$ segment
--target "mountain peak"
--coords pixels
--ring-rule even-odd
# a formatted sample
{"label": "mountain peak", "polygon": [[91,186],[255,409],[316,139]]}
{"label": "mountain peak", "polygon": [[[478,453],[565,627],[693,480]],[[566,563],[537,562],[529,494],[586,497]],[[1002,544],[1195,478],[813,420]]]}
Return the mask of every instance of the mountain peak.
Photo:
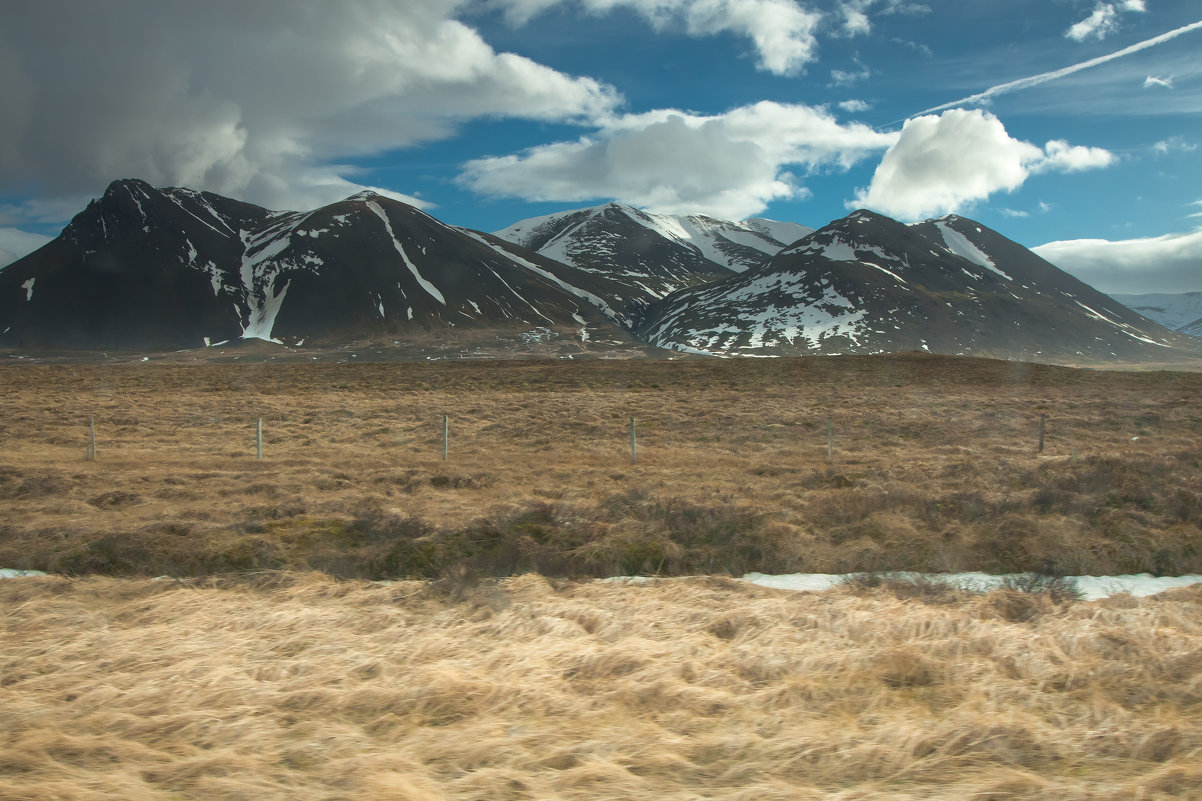
{"label": "mountain peak", "polygon": [[108,186],[102,197],[107,199],[118,193],[140,194],[145,197],[157,191],[154,187],[144,180],[135,178],[126,178],[112,181]]}
{"label": "mountain peak", "polygon": [[344,198],[343,202],[363,202],[385,200],[392,200],[376,191],[370,189],[366,189]]}

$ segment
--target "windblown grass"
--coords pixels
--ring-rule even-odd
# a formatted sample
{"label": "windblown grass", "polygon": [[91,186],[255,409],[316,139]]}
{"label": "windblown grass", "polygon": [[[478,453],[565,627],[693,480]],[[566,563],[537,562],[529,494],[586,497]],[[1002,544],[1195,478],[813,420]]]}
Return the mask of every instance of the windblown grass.
{"label": "windblown grass", "polygon": [[[1202,374],[1116,373],[909,354],[896,356],[765,360],[491,362],[414,364],[10,365],[0,367],[6,413],[0,420],[0,565],[72,574],[193,576],[256,569],[314,569],[345,577],[542,574],[581,577],[627,574],[974,570],[1071,574],[1202,573]],[[97,459],[84,462],[87,418],[96,416]],[[441,460],[442,414],[450,415],[450,460]],[[631,465],[627,424],[638,420],[638,462]],[[255,460],[254,424],[263,418],[265,460]],[[1040,415],[1048,416],[1045,450],[1036,450]],[[834,461],[827,462],[827,418],[834,429]]]}
{"label": "windblown grass", "polygon": [[527,575],[501,581],[376,584],[271,572],[254,577],[176,582],[95,577],[0,581],[0,798],[24,801],[307,799],[763,799],[1145,801],[1202,797],[1202,587],[1146,598],[1074,603],[1009,590],[981,596],[900,599],[886,589],[842,588],[819,594],[774,591],[724,579],[664,579],[645,584],[579,583]]}

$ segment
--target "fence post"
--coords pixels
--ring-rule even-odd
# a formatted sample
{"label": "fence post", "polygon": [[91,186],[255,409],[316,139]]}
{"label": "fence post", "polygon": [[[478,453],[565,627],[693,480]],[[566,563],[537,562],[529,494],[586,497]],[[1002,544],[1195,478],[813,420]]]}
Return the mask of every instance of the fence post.
{"label": "fence post", "polygon": [[631,416],[629,419],[629,430],[630,442],[631,460],[632,464],[637,463],[637,445],[636,424],[635,417]]}
{"label": "fence post", "polygon": [[95,435],[94,416],[89,416],[89,439],[86,451],[86,460],[90,461],[95,459]]}
{"label": "fence post", "polygon": [[442,456],[443,461],[448,461],[449,439],[449,415],[444,414],[443,419]]}
{"label": "fence post", "polygon": [[263,458],[262,437],[262,418],[260,417],[257,422],[256,435],[256,445],[257,459],[261,460]]}
{"label": "fence post", "polygon": [[827,428],[828,464],[833,465],[833,422],[832,417],[828,415]]}
{"label": "fence post", "polygon": [[1046,422],[1046,414],[1041,414],[1039,429],[1039,438],[1038,449],[1041,454],[1044,450]]}

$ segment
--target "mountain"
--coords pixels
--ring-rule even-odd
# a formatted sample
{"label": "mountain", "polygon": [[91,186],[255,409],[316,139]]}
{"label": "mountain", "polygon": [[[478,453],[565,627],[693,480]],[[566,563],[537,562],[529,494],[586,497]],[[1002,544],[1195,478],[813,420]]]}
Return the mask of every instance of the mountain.
{"label": "mountain", "polygon": [[450,330],[527,331],[538,328],[571,333],[583,343],[593,340],[631,342],[605,298],[619,298],[618,289],[602,277],[586,274],[487,235],[451,227],[411,206],[368,192],[310,212],[275,212],[215,195],[177,188],[156,189],[140,180],[117,181],[70,222],[58,238],[0,271],[0,343],[10,346],[96,349],[193,347],[242,337],[292,343],[439,334]]}
{"label": "mountain", "polygon": [[629,305],[625,312],[634,315],[649,303],[679,288],[707,283],[755,267],[785,247],[814,230],[798,224],[756,219],[733,223],[704,216],[673,216],[646,212],[617,202],[601,206],[527,219],[495,232],[496,236],[583,271],[605,276],[623,285]]}
{"label": "mountain", "polygon": [[907,225],[863,209],[814,232],[760,266],[708,285],[680,290],[650,306],[635,331],[650,344],[683,351],[723,355],[797,355],[813,353],[869,353],[920,349],[941,353],[1035,360],[1098,360],[1162,357],[1180,347],[1198,353],[1198,347],[1066,274],[1017,243],[958,215]]}
{"label": "mountain", "polygon": [[210,193],[117,180],[44,247],[0,270],[0,346],[28,349],[157,350],[193,348],[237,339],[315,348],[384,342],[401,358],[575,354],[632,355],[659,348],[707,354],[762,356],[917,350],[1040,361],[1170,360],[1185,355],[1202,358],[1202,342],[1162,327],[1069,276],[1021,246],[966,218],[950,216],[909,226],[864,210],[817,230],[757,219],[735,224],[704,217],[668,217],[615,204],[524,221],[496,235],[453,227],[412,206],[369,192],[308,212],[272,211]]}
{"label": "mountain", "polygon": [[1111,297],[1142,315],[1168,328],[1184,333],[1196,335],[1202,332],[1202,292],[1190,292],[1173,294],[1111,294]]}

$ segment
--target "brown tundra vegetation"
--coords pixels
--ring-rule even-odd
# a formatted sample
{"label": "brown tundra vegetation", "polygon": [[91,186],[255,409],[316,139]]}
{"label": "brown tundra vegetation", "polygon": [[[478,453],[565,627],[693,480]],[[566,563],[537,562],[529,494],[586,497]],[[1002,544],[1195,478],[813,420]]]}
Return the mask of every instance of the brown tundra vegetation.
{"label": "brown tundra vegetation", "polygon": [[[457,572],[496,577],[531,572],[568,577],[914,570],[1086,574],[1202,572],[1202,374],[1116,372],[912,355],[785,360],[519,361],[368,364],[26,365],[0,367],[5,409],[0,425],[0,565],[72,575],[193,576],[262,569],[317,570],[345,578],[438,578]],[[89,417],[96,421],[96,459],[85,462]],[[629,418],[636,419],[637,462],[631,464]],[[263,460],[256,459],[255,426],[263,419]],[[443,415],[449,418],[449,459],[442,459]],[[1040,416],[1046,417],[1043,452],[1039,451]]]}
{"label": "brown tundra vegetation", "polygon": [[49,577],[0,581],[0,798],[24,801],[133,801],[539,799],[903,801],[952,800],[1143,801],[1202,798],[1202,586],[1157,596],[1073,603],[1008,590],[980,596],[845,587],[825,593],[790,593],[721,578],[670,578],[639,585],[547,579],[533,574],[475,584],[407,581],[386,585],[296,573],[266,573],[251,577],[175,580]]}
{"label": "brown tundra vegetation", "polygon": [[[908,355],[768,361],[521,362],[331,365],[25,365],[0,367],[0,566],[52,571],[57,576],[0,580],[0,800],[445,799],[733,799],[1146,801],[1202,798],[1202,587],[1083,603],[1052,582],[979,594],[872,575],[823,594],[757,588],[723,574],[910,570],[1074,573],[1201,573],[1202,375],[1109,372]],[[661,576],[641,584],[590,579],[631,573]],[[85,461],[89,417],[96,419],[96,458]],[[637,462],[630,459],[629,418],[637,419]],[[449,416],[449,459],[442,460],[442,415]],[[264,420],[263,460],[256,459],[255,422]]]}

